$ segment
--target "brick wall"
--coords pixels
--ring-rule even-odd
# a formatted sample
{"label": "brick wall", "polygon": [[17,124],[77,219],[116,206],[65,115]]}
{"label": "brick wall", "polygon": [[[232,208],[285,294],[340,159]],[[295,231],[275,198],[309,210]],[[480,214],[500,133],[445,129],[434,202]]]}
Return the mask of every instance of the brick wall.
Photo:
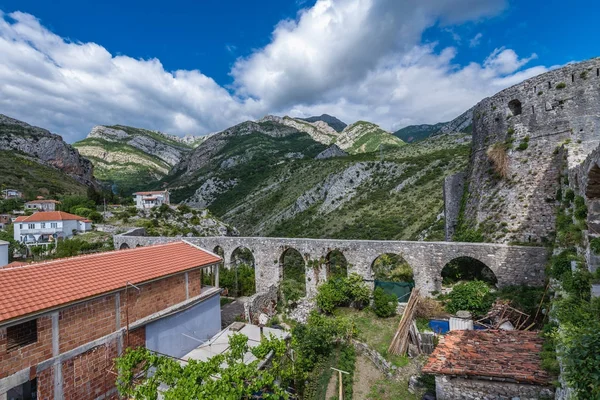
{"label": "brick wall", "polygon": [[54,370],[51,368],[49,368],[37,374],[37,378],[38,400],[49,400],[53,399],[54,389]]}
{"label": "brick wall", "polygon": [[[59,311],[58,327],[59,339],[59,352],[63,353],[115,332],[117,326],[116,293],[69,307]],[[113,389],[110,396],[114,396],[114,384],[115,376],[106,371],[113,366],[113,360],[117,355],[117,344],[118,339],[94,348],[61,363],[64,399],[84,399],[95,398]],[[129,322],[133,322],[186,300],[185,274],[184,273],[143,285],[139,285],[141,292],[129,287]],[[7,328],[0,329],[0,380],[31,366],[35,377],[35,367],[41,362],[52,358],[52,318],[48,316],[38,317],[38,342],[7,352]],[[38,383],[38,399],[52,399],[54,395],[54,368],[50,367],[37,373]],[[129,335],[129,347],[145,346],[146,338],[145,326],[131,331]],[[200,270],[188,272],[189,297],[200,295]],[[120,293],[120,304],[121,328],[126,326],[125,293],[123,289]]]}
{"label": "brick wall", "polygon": [[37,365],[41,361],[48,359],[52,357],[52,324],[51,317],[39,317],[37,323],[38,332],[37,337],[37,342],[9,351],[7,351],[7,328],[0,328],[0,379],[4,378],[28,367]]}
{"label": "brick wall", "polygon": [[129,347],[131,348],[135,348],[143,346],[145,346],[146,340],[145,329],[145,325],[144,327],[138,328],[130,331],[129,334]]}
{"label": "brick wall", "polygon": [[113,360],[117,355],[116,340],[104,345],[98,346],[80,355],[62,363],[62,370],[63,392],[65,400],[74,399],[72,400],[91,398],[96,398],[112,390],[115,386],[115,376],[108,372],[111,368],[113,364]]}
{"label": "brick wall", "polygon": [[192,271],[188,273],[189,293],[190,298],[193,297],[200,295],[201,291],[201,274],[200,270],[195,270],[197,271]]}
{"label": "brick wall", "polygon": [[[173,305],[186,300],[185,281],[185,274],[181,274],[140,286],[140,291],[130,287],[128,290],[128,296],[129,322],[131,323]],[[121,300],[121,326],[126,326],[126,320],[125,295],[122,291]]]}
{"label": "brick wall", "polygon": [[62,353],[71,350],[91,341],[109,334],[116,330],[116,317],[115,294],[72,306],[59,312],[59,351]]}

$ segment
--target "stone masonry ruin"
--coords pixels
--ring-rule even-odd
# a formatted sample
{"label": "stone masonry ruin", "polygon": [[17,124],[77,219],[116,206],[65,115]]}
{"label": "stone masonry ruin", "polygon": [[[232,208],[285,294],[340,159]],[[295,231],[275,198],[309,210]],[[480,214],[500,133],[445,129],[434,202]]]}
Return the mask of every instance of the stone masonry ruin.
{"label": "stone masonry ruin", "polygon": [[[544,285],[544,267],[547,257],[547,250],[541,247],[511,246],[500,244],[441,242],[383,241],[320,239],[249,237],[192,237],[188,238],[144,236],[144,229],[137,229],[124,234],[114,236],[115,249],[131,248],[181,240],[185,240],[204,249],[213,249],[219,245],[224,251],[225,265],[231,263],[234,250],[240,247],[247,247],[254,256],[256,272],[256,293],[265,292],[273,285],[279,286],[282,279],[281,255],[292,247],[304,257],[306,268],[305,274],[307,295],[311,297],[315,295],[317,286],[328,278],[325,258],[332,250],[339,250],[348,261],[348,273],[359,273],[367,283],[372,284],[373,279],[372,262],[384,253],[400,254],[408,263],[413,271],[415,284],[425,295],[441,290],[442,279],[441,272],[445,265],[458,257],[470,257],[481,262],[490,268],[497,278],[499,287],[511,285]],[[309,264],[310,260],[319,262]]]}
{"label": "stone masonry ruin", "polygon": [[[571,64],[524,81],[478,103],[473,110],[473,145],[470,165],[467,173],[464,218],[471,227],[479,229],[487,242],[506,243],[539,243],[551,241],[555,226],[555,206],[560,174],[565,167],[565,160],[569,171],[577,168],[598,145],[600,138],[600,65],[599,58],[575,64]],[[504,177],[498,175],[488,153],[493,148],[497,151],[504,151],[508,172]]]}

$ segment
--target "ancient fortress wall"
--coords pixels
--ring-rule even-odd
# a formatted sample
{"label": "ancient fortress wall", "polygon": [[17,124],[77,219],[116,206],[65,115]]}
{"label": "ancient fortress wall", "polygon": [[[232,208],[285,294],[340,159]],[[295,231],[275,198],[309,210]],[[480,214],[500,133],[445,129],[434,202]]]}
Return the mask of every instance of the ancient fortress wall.
{"label": "ancient fortress wall", "polygon": [[[463,216],[474,227],[479,227],[488,241],[504,243],[515,242],[540,242],[548,239],[554,230],[556,197],[561,169],[568,163],[569,169],[584,161],[587,155],[597,147],[600,136],[600,59],[593,59],[554,70],[527,80],[485,99],[475,106],[473,113],[473,150],[466,183],[468,192]],[[505,166],[504,173],[498,173],[497,164]]]}

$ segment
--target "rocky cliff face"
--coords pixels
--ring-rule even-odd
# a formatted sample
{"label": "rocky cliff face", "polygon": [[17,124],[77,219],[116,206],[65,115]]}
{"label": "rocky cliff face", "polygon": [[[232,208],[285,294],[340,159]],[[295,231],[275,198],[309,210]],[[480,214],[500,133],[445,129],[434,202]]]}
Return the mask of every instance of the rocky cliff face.
{"label": "rocky cliff face", "polygon": [[77,149],[94,163],[97,177],[102,180],[116,185],[123,194],[128,194],[133,191],[144,188],[159,180],[169,173],[172,167],[180,162],[184,155],[192,151],[194,145],[200,142],[198,138],[191,136],[183,138],[154,131],[117,125],[115,126],[95,126],[85,139],[74,144]]}
{"label": "rocky cliff face", "polygon": [[67,174],[78,182],[87,186],[97,187],[92,163],[81,155],[75,148],[64,142],[61,136],[49,132],[48,130],[32,126],[24,122],[0,114],[0,150],[10,150],[22,152],[32,157],[38,162],[58,169]]}
{"label": "rocky cliff face", "polygon": [[347,124],[335,117],[327,114],[323,114],[319,116],[314,116],[306,118],[301,118],[301,120],[307,121],[315,124],[320,122],[325,123],[332,128],[337,132],[342,132],[344,128],[346,128]]}
{"label": "rocky cliff face", "polygon": [[395,147],[404,145],[404,142],[381,128],[375,124],[363,121],[359,121],[346,127],[338,137],[335,143],[339,147],[349,153],[364,153],[377,151],[380,145]]}
{"label": "rocky cliff face", "polygon": [[[506,242],[541,242],[549,239],[555,227],[555,212],[559,177],[567,161],[571,170],[597,147],[600,139],[600,94],[598,87],[600,80],[600,59],[594,59],[555,70],[527,80],[480,102],[473,110],[473,151],[467,177],[467,190],[464,218],[469,229],[478,229],[487,241]],[[567,159],[563,156],[566,147],[569,155]]]}
{"label": "rocky cliff face", "polygon": [[316,141],[325,144],[330,144],[335,141],[339,134],[333,128],[323,121],[308,122],[300,119],[296,119],[285,116],[286,117],[281,117],[270,115],[268,115],[257,122],[273,122],[293,128],[306,133],[312,137]]}

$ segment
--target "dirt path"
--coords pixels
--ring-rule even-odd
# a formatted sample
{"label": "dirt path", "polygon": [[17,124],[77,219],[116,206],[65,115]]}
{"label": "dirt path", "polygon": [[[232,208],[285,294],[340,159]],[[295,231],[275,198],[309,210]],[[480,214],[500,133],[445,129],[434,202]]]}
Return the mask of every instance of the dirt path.
{"label": "dirt path", "polygon": [[379,371],[370,359],[362,355],[357,355],[355,367],[353,387],[353,400],[367,400],[371,388],[377,381],[382,379],[385,377],[383,373]]}
{"label": "dirt path", "polygon": [[326,398],[324,399],[328,400],[332,398],[333,397],[337,399],[338,397],[337,385],[338,377],[337,373],[333,373],[329,381],[326,393]]}

